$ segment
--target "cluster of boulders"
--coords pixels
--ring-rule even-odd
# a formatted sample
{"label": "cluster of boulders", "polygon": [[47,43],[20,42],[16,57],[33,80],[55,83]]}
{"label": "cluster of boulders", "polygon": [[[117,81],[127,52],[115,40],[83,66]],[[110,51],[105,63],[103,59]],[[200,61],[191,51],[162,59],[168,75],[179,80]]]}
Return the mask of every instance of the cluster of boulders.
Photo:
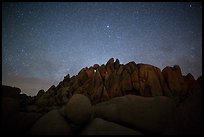
{"label": "cluster of boulders", "polygon": [[[35,135],[70,135],[74,134],[89,135],[94,135],[118,134],[122,135],[123,134],[129,134],[137,135],[144,134],[134,129],[133,129],[117,123],[118,122],[111,122],[113,121],[103,119],[103,117],[97,115],[101,110],[104,106],[101,108],[102,104],[98,106],[92,106],[91,102],[90,102],[89,98],[81,94],[75,94],[65,106],[60,109],[54,109],[50,111],[47,113],[36,122],[29,131],[28,134]],[[106,104],[105,107],[107,107]]]}
{"label": "cluster of boulders", "polygon": [[[114,62],[113,57],[104,65],[93,64],[93,66],[84,68],[77,75],[70,78],[69,74],[56,86],[51,86],[47,91],[41,90],[33,98],[24,94],[20,94],[20,89],[15,90],[15,96],[11,88],[8,93],[3,85],[5,92],[3,92],[5,105],[10,104],[12,109],[16,108],[15,113],[20,112],[19,118],[24,114],[28,114],[30,119],[28,122],[23,124],[26,128],[16,133],[35,134],[108,134],[184,134],[185,130],[192,131],[191,133],[199,133],[202,131],[201,124],[198,119],[202,116],[199,115],[194,119],[195,123],[192,124],[188,118],[191,117],[195,117],[193,111],[201,113],[201,99],[202,81],[202,77],[199,77],[196,81],[190,73],[183,77],[180,67],[176,65],[172,67],[165,67],[162,71],[158,68],[148,64],[137,64],[134,62],[130,62],[124,65],[120,63],[118,59]],[[18,98],[17,103],[14,100],[10,101],[11,96],[13,98]],[[186,112],[190,112],[189,117],[183,116]],[[11,112],[4,107],[6,114]],[[192,128],[186,127],[186,123],[191,125]],[[193,106],[185,102],[192,102]],[[10,98],[6,99],[8,95]],[[197,105],[200,107],[195,107]]]}
{"label": "cluster of boulders", "polygon": [[37,94],[35,104],[40,108],[44,108],[49,110],[49,107],[65,105],[72,96],[74,94],[82,94],[86,96],[90,99],[92,104],[97,104],[97,103],[109,100],[113,98],[122,96],[130,94],[144,96],[144,97],[165,96],[175,99],[178,103],[182,101],[191,94],[193,85],[196,83],[198,83],[190,73],[185,76],[182,75],[180,67],[176,65],[172,67],[165,67],[162,71],[158,68],[148,64],[137,64],[134,62],[130,62],[124,65],[120,63],[118,59],[116,59],[115,63],[112,57],[107,63],[100,66],[96,64],[90,67],[83,68],[77,75],[70,78],[69,74],[65,76],[63,81],[59,83],[56,87],[53,85],[45,92],[42,90]]}

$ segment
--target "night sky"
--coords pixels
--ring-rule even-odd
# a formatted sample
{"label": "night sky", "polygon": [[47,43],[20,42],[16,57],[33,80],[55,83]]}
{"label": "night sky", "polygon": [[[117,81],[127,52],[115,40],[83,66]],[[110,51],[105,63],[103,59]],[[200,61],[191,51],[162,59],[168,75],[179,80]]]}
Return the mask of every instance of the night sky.
{"label": "night sky", "polygon": [[202,3],[137,3],[139,2],[131,3],[61,3],[2,3],[2,84],[19,87],[23,93],[30,95],[36,95],[40,89],[46,90],[53,84],[56,86],[68,73],[72,76],[77,74],[84,67],[89,67],[95,64],[105,64],[111,57],[120,59],[120,63],[126,64],[131,61],[135,61],[135,63],[141,63],[150,64],[158,67],[162,70],[166,66],[172,66],[178,63],[184,75],[190,72],[196,78],[202,74]]}

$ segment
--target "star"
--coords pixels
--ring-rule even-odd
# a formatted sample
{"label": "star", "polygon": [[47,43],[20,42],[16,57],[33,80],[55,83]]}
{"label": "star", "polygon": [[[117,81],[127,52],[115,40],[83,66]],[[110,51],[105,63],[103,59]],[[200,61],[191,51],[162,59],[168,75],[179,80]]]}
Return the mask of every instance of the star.
{"label": "star", "polygon": [[108,25],[105,27],[109,28],[111,26]]}

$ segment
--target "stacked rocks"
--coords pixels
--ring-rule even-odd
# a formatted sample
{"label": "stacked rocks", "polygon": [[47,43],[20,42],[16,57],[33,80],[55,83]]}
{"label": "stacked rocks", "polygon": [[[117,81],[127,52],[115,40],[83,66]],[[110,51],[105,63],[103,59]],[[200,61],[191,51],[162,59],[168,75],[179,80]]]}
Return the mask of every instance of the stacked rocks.
{"label": "stacked rocks", "polygon": [[183,77],[180,67],[176,65],[172,67],[165,67],[162,71],[158,68],[154,66],[147,64],[137,64],[133,61],[128,63],[124,65],[119,63],[121,62],[117,59],[116,59],[115,63],[113,57],[105,64],[100,65],[96,64],[88,68],[88,67],[81,69],[78,75],[70,77],[69,74],[65,76],[63,81],[59,83],[56,87],[54,85],[49,88],[47,92],[40,91],[35,99],[35,103],[39,108],[40,112],[46,112],[52,109],[65,105],[74,94],[82,94],[86,96],[91,100],[91,104],[96,104],[100,102],[107,101],[113,98],[122,96],[130,94],[134,95],[138,95],[146,97],[164,96],[172,98],[178,102],[181,102],[191,94],[193,86],[196,82],[196,81],[190,73]]}

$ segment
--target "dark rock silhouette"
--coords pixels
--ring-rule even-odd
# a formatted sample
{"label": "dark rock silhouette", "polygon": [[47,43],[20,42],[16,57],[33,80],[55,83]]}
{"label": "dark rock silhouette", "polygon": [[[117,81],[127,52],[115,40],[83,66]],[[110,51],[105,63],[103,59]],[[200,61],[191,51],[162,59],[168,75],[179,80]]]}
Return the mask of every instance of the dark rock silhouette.
{"label": "dark rock silhouette", "polygon": [[[202,99],[201,95],[202,87],[202,76],[195,80],[190,73],[185,76],[182,75],[181,68],[177,65],[171,67],[167,66],[162,71],[157,67],[147,64],[137,64],[133,61],[126,64],[120,64],[120,60],[111,58],[107,63],[102,65],[94,64],[94,66],[82,68],[76,76],[66,75],[63,80],[56,86],[52,85],[47,91],[40,90],[34,98],[21,93],[21,89],[7,86],[2,86],[2,125],[4,134],[45,134],[49,135],[60,134],[115,134],[118,129],[124,130],[124,132],[118,132],[118,134],[177,134],[181,135],[188,134],[202,134],[203,127],[201,122],[202,110]],[[48,125],[46,128],[46,122],[53,119],[55,125]],[[106,128],[105,126],[113,128],[112,132],[98,128]]]}

